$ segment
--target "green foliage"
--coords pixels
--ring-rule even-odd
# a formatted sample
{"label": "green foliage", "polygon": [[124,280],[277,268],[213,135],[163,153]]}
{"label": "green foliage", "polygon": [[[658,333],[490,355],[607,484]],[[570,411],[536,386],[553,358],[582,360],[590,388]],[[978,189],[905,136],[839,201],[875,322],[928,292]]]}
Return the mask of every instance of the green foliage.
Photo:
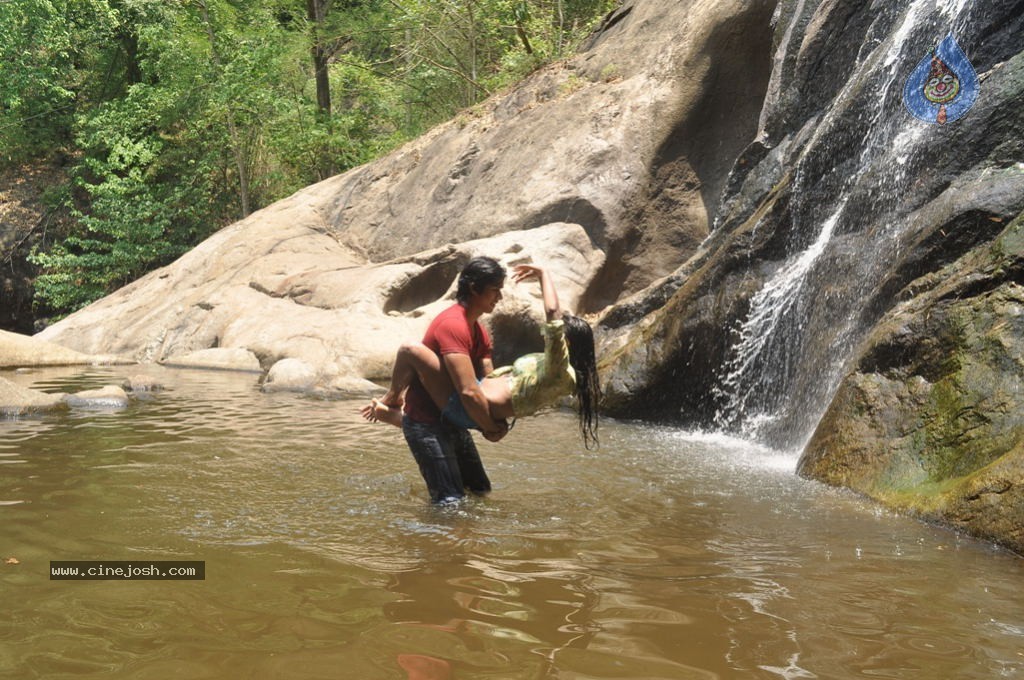
{"label": "green foliage", "polygon": [[0,162],[16,162],[65,143],[68,138],[78,95],[97,74],[78,66],[89,62],[88,45],[99,41],[109,34],[114,18],[103,0],[10,0],[0,3]]}
{"label": "green foliage", "polygon": [[0,0],[0,163],[13,163],[59,150],[72,160],[73,185],[63,192],[72,205],[77,227],[33,256],[40,269],[35,300],[49,313],[67,313],[172,260],[219,228],[302,187],[368,161],[481,100],[547,62],[568,54],[613,0],[178,0]]}

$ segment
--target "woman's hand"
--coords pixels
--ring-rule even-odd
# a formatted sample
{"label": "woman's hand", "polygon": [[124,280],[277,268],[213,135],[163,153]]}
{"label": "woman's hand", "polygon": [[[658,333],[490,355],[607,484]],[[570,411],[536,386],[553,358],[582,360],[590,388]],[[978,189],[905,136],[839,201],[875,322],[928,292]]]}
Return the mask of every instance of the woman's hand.
{"label": "woman's hand", "polygon": [[548,273],[540,267],[528,264],[520,264],[513,267],[512,281],[516,283],[535,278],[540,282],[541,290],[546,317],[548,321],[558,318],[561,314],[557,293]]}
{"label": "woman's hand", "polygon": [[518,283],[533,278],[540,280],[543,275],[543,269],[534,265],[526,264],[519,264],[513,266],[512,282]]}

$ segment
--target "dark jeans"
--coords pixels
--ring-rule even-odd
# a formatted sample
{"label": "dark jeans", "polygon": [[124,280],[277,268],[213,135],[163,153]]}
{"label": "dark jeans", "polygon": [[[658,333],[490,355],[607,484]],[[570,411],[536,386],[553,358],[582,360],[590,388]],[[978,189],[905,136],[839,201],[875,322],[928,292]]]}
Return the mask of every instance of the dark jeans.
{"label": "dark jeans", "polygon": [[403,433],[429,490],[432,502],[437,503],[453,501],[464,497],[466,489],[479,494],[491,491],[491,484],[482,464],[475,443],[468,431],[453,426],[444,422],[432,423],[421,423],[404,416],[402,422]]}

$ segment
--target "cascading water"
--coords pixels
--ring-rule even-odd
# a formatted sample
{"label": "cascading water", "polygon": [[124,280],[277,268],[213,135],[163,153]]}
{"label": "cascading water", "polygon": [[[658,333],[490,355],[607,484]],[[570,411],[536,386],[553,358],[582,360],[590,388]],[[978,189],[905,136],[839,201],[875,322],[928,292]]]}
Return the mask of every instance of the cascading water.
{"label": "cascading water", "polygon": [[[913,51],[929,34],[942,39],[948,31],[964,24],[965,1],[913,0],[897,18],[880,11],[867,34],[889,36],[868,53],[861,52],[843,89],[836,95],[797,158],[793,174],[787,257],[750,300],[748,314],[737,330],[735,344],[719,372],[717,424],[721,429],[777,446],[803,446],[841,378],[843,364],[864,331],[861,319],[867,301],[900,255],[901,236],[914,225],[906,216],[918,206],[906,205],[904,200],[920,169],[914,161],[922,147],[933,142],[938,127],[916,120],[903,109],[900,99],[905,78],[922,55]],[[862,132],[855,161],[836,156],[834,149],[852,127]]]}

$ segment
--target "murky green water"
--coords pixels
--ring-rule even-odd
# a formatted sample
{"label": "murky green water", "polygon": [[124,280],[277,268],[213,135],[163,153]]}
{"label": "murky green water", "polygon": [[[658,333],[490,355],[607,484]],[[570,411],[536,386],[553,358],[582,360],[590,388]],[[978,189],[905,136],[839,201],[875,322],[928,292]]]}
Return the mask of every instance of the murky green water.
{"label": "murky green water", "polygon": [[[355,403],[261,394],[253,376],[218,372],[159,371],[168,389],[121,411],[85,411],[0,423],[0,558],[15,557],[19,564],[0,564],[0,677],[469,679],[700,678],[1024,678],[1024,559],[884,511],[857,497],[794,478],[794,458],[733,441],[631,424],[603,423],[601,450],[585,452],[566,413],[522,420],[504,443],[480,445],[496,490],[455,510],[433,510],[399,430],[359,421]],[[50,581],[49,560],[206,560],[205,581]],[[118,382],[137,368],[4,374],[22,384],[64,391]]]}

